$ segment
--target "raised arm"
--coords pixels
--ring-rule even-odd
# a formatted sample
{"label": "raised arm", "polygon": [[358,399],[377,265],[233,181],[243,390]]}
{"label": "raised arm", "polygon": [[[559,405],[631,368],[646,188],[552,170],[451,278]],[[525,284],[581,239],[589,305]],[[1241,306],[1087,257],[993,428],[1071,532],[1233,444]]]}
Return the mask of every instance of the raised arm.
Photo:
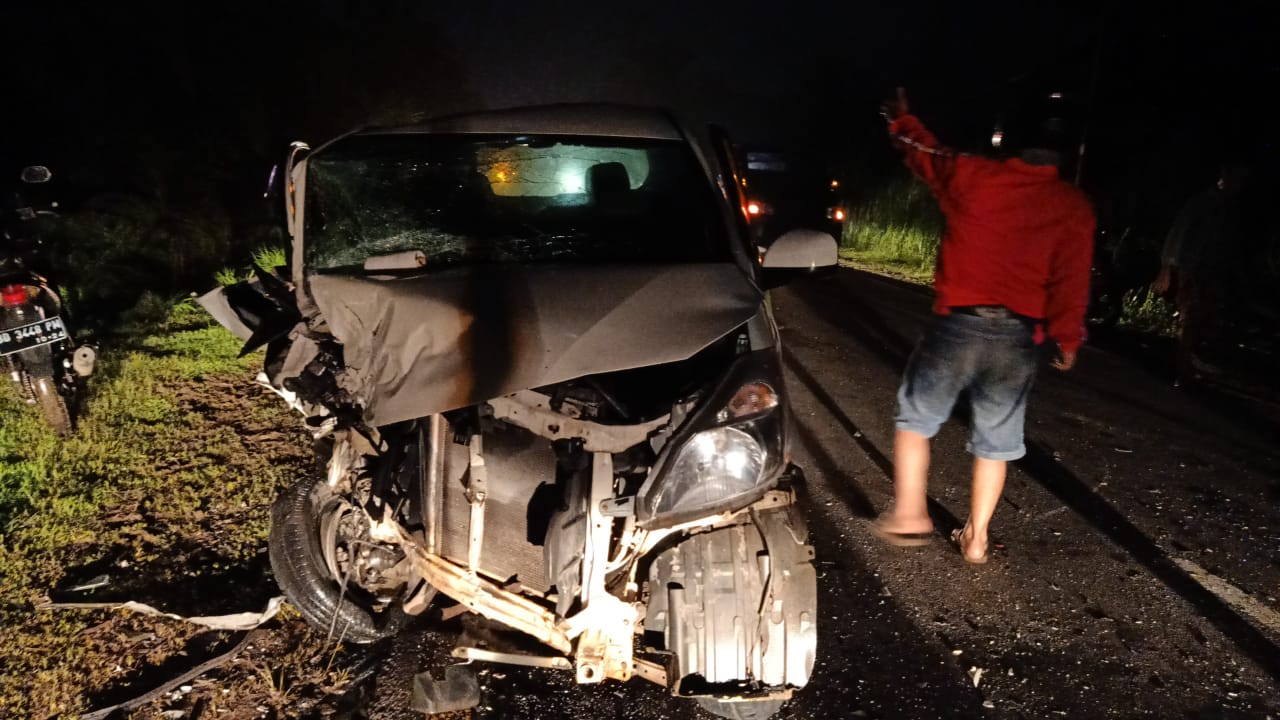
{"label": "raised arm", "polygon": [[889,132],[895,146],[902,152],[907,166],[928,185],[940,202],[947,202],[952,192],[952,183],[957,163],[957,154],[952,150],[943,146],[918,118],[910,113],[905,89],[899,87],[895,98],[881,105],[881,113],[889,122]]}

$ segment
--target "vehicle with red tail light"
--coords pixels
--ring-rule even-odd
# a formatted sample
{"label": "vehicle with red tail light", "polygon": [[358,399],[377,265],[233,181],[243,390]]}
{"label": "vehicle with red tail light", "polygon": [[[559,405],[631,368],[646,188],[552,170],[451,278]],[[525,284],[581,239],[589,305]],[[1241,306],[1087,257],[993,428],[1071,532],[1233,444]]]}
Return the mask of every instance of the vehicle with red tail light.
{"label": "vehicle with red tail light", "polygon": [[[16,387],[18,397],[37,409],[55,432],[66,435],[74,429],[75,413],[83,398],[85,380],[93,371],[97,353],[91,346],[76,346],[68,329],[62,301],[54,285],[37,271],[41,239],[37,228],[40,218],[54,215],[53,207],[38,210],[18,193],[11,217],[6,218],[0,255],[0,369]],[[25,168],[20,178],[26,185],[47,183],[52,174],[43,165]]]}

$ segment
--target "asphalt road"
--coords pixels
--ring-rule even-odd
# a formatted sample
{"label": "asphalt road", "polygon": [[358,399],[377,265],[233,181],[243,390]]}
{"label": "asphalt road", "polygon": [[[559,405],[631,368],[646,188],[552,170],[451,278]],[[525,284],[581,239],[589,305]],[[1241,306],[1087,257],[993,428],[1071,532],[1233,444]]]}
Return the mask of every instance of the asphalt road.
{"label": "asphalt road", "polygon": [[[1042,371],[1031,400],[1027,428],[1029,456],[1013,468],[992,528],[997,548],[988,566],[967,566],[944,538],[967,516],[969,462],[963,418],[955,418],[936,438],[929,496],[938,535],[929,547],[906,549],[883,546],[865,525],[891,498],[892,413],[900,370],[929,317],[927,290],[849,269],[774,293],[774,305],[784,340],[796,426],[795,459],[808,473],[806,509],[819,566],[820,640],[816,678],[777,716],[783,718],[1280,718],[1280,423],[1274,408],[1215,394],[1182,391],[1120,355],[1087,346],[1074,372]],[[486,700],[472,716],[499,718],[676,718],[708,717],[644,681],[576,688],[567,673],[493,666],[481,676]],[[374,718],[422,717],[404,710],[411,673],[445,664],[449,637],[421,630],[399,638],[382,663],[367,712]]]}

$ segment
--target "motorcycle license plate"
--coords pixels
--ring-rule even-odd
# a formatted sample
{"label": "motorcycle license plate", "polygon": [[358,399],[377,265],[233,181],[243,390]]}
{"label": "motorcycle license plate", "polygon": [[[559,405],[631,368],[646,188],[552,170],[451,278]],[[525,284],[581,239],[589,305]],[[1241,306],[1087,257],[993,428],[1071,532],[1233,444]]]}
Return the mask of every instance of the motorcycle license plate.
{"label": "motorcycle license plate", "polygon": [[6,356],[37,347],[66,340],[67,334],[62,320],[58,315],[25,325],[13,328],[0,329],[0,356]]}

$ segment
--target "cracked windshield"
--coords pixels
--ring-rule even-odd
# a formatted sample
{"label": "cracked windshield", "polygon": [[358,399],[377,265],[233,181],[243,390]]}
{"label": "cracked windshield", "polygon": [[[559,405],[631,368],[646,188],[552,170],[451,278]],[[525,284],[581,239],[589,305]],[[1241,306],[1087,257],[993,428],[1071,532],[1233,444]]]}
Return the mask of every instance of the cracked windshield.
{"label": "cracked windshield", "polygon": [[710,190],[695,158],[679,143],[656,141],[602,144],[583,138],[559,139],[392,136],[352,137],[316,155],[308,162],[306,216],[307,266],[314,271],[356,270],[368,259],[408,252],[421,252],[429,269],[478,264],[544,262],[638,262],[681,263],[729,260],[728,242]]}

